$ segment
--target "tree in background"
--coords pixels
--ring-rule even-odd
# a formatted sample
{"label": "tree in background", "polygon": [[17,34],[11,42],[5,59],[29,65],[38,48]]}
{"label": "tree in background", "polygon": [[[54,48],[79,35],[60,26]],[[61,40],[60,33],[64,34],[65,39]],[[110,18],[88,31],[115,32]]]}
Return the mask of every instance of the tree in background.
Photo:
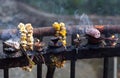
{"label": "tree in background", "polygon": [[119,15],[120,13],[120,7],[119,3],[120,5],[120,0],[24,0],[24,2],[28,3],[33,6],[40,9],[41,10],[52,13],[61,14],[71,14],[69,15],[74,14],[77,10],[80,14],[85,13],[90,14],[105,15]]}

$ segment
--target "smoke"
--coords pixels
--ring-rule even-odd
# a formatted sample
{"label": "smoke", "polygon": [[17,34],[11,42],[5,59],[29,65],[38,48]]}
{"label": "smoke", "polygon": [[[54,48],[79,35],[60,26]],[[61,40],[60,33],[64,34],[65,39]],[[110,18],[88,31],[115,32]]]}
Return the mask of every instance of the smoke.
{"label": "smoke", "polygon": [[79,21],[78,25],[75,25],[75,31],[71,30],[69,27],[69,25],[66,26],[66,27],[68,31],[69,29],[68,34],[73,35],[71,34],[76,33],[82,35],[86,34],[87,29],[92,28],[93,28],[93,24],[91,20],[89,19],[88,15],[84,14],[84,13],[81,15],[78,14],[77,11],[73,14],[76,14],[74,15],[77,20],[79,19]]}
{"label": "smoke", "polygon": [[83,14],[80,16],[80,26],[82,24],[83,25],[87,25],[87,27],[92,27],[93,25],[93,24],[90,20],[88,16],[89,15]]}
{"label": "smoke", "polygon": [[1,39],[4,40],[11,38],[11,34],[9,29],[7,29],[3,31],[1,35]]}
{"label": "smoke", "polygon": [[15,28],[9,25],[4,31],[3,30],[1,35],[2,36],[0,36],[3,41],[10,39],[17,40],[18,40],[19,34],[17,33],[15,34],[10,30],[14,29],[15,29]]}
{"label": "smoke", "polygon": [[93,24],[91,20],[89,19],[88,15],[84,14],[83,13],[80,17],[80,20],[79,25],[84,27],[84,28],[82,32],[83,32],[84,35],[85,33],[89,28],[93,28]]}

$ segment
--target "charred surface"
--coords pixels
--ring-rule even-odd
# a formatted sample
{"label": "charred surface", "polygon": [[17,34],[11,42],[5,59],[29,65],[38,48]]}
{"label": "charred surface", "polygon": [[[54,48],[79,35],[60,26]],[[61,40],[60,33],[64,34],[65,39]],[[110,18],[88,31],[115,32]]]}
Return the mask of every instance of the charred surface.
{"label": "charred surface", "polygon": [[[109,57],[120,56],[120,51],[119,53],[120,47],[120,46],[117,47],[113,48],[109,47],[103,48],[97,47],[99,48],[85,48],[85,47],[83,48],[79,48],[77,55],[76,53],[76,49],[73,47],[67,47],[67,50],[63,49],[64,48],[54,49],[48,50],[48,52],[44,54],[44,53],[42,54],[44,58],[44,61],[43,61],[41,57],[41,53],[33,53],[32,55],[36,56],[34,57],[34,61],[36,64],[43,63],[44,63],[45,60],[46,65],[47,64],[49,64],[50,60],[50,55],[54,55],[53,54],[57,56],[62,55],[65,60],[72,60],[73,58],[80,59],[85,59],[94,58],[98,58]],[[9,68],[16,67],[20,67],[28,65],[29,63],[25,56],[19,56],[21,57],[9,58],[11,57],[1,58],[0,61],[0,69]]]}
{"label": "charred surface", "polygon": [[27,57],[22,56],[21,57],[13,58],[6,58],[0,59],[0,69],[10,68],[17,67],[27,66],[29,63],[26,58]]}

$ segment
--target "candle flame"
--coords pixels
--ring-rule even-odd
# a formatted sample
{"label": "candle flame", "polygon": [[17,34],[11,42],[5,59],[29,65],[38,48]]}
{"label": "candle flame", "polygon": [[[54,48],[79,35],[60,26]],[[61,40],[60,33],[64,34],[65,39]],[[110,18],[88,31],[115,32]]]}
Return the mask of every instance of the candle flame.
{"label": "candle flame", "polygon": [[77,34],[77,38],[80,38],[80,36],[81,35]]}
{"label": "candle flame", "polygon": [[115,38],[115,35],[112,35],[111,37],[112,39]]}

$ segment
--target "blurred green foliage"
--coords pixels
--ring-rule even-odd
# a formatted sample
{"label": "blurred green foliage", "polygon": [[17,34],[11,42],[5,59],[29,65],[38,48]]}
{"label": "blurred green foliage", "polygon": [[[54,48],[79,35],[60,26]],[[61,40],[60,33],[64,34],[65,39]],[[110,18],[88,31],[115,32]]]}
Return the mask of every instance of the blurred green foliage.
{"label": "blurred green foliage", "polygon": [[35,7],[39,8],[41,10],[52,13],[61,14],[71,14],[69,15],[77,13],[81,14],[83,13],[90,14],[105,15],[119,15],[120,13],[120,0],[26,0],[26,2]]}

